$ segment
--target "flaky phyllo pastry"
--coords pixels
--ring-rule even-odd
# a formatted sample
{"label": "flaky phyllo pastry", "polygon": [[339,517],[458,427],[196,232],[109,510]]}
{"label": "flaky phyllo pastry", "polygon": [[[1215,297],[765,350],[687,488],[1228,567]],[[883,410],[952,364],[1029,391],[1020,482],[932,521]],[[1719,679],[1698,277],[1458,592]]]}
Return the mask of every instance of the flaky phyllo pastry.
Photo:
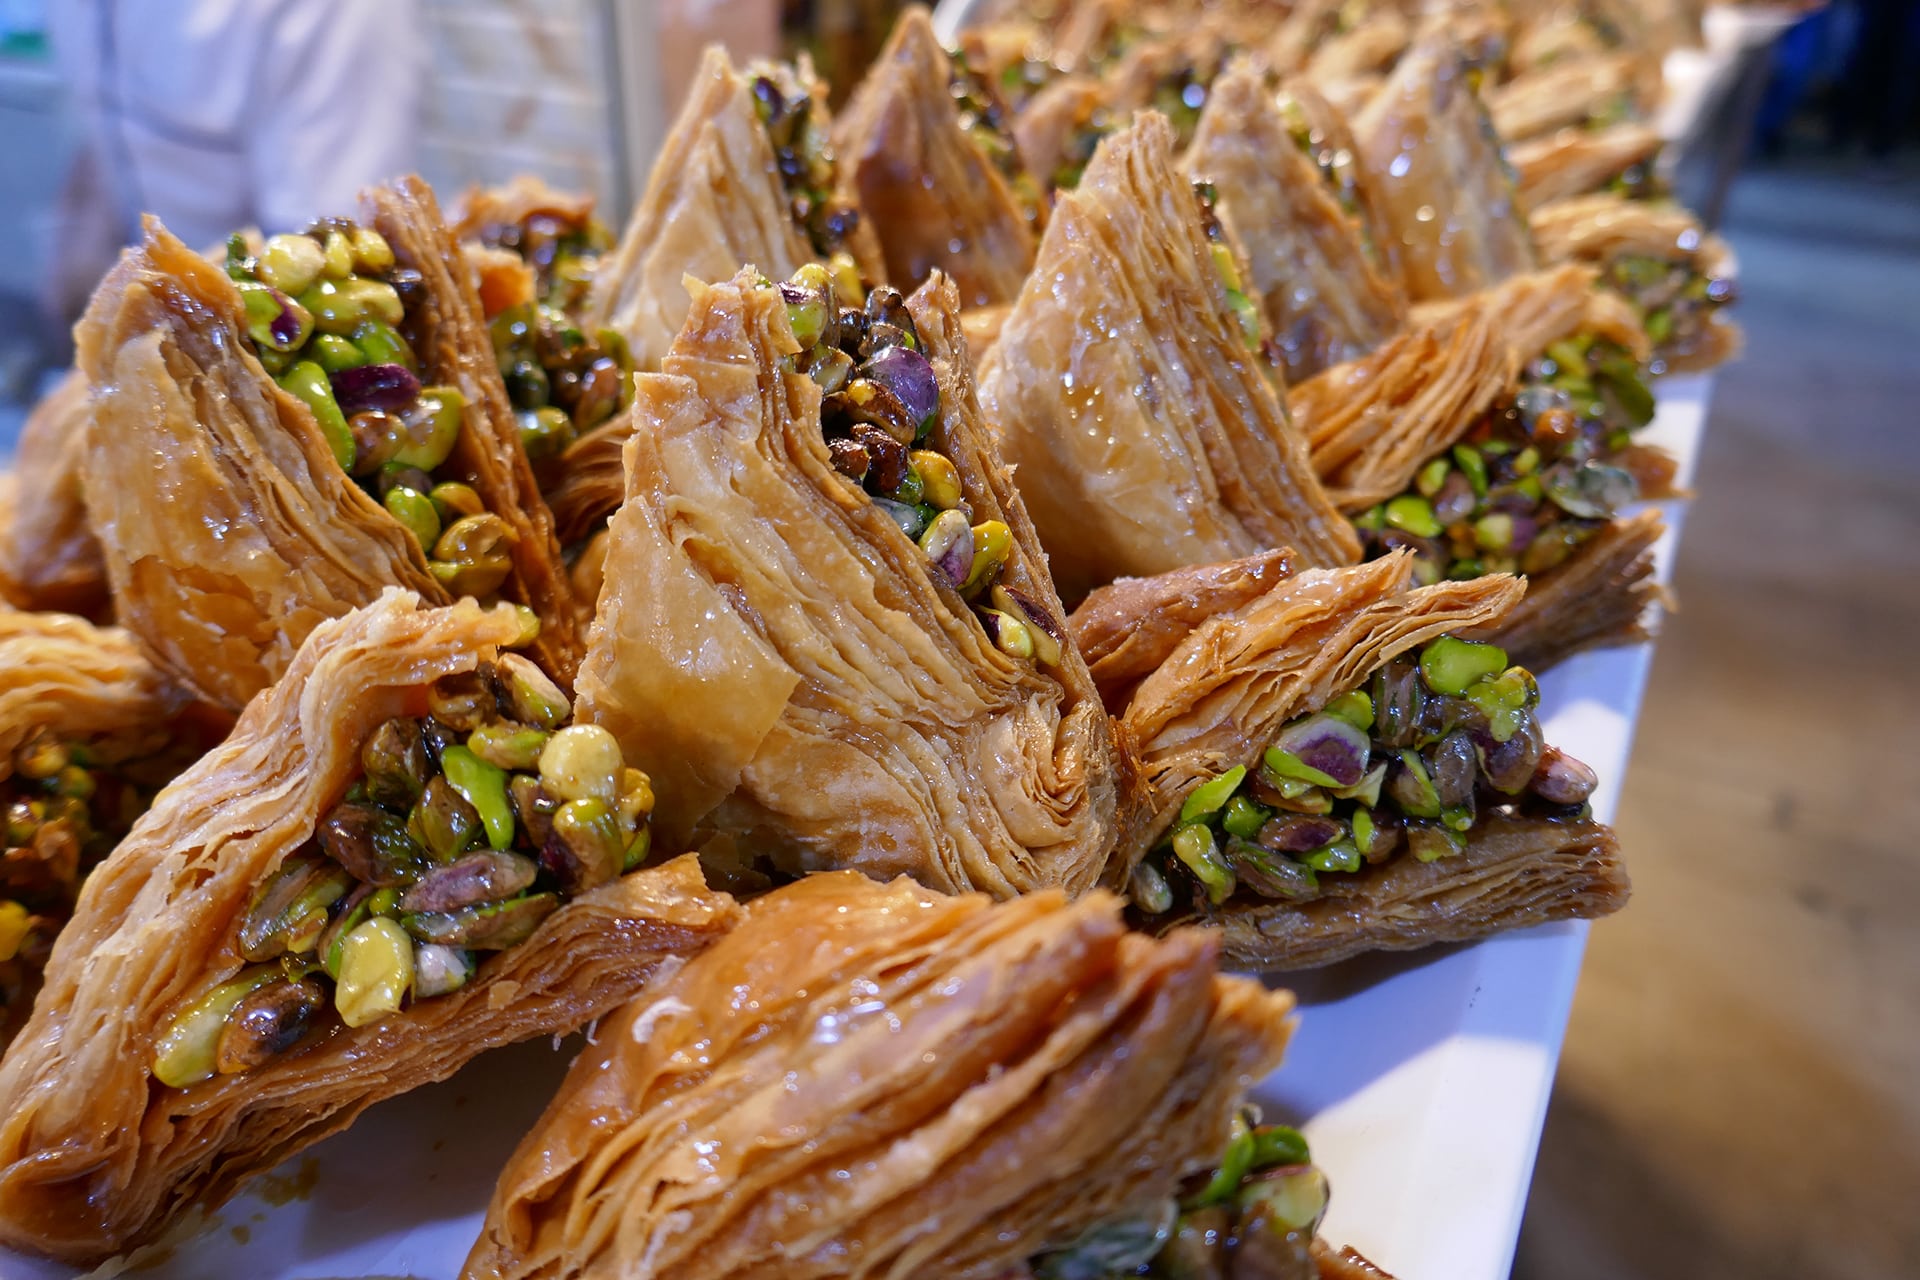
{"label": "flaky phyllo pastry", "polygon": [[751,903],[742,927],[602,1026],[503,1174],[464,1274],[470,1280],[605,1276],[978,1278],[1108,1274],[1093,1267],[1103,1258],[1130,1275],[1172,1224],[1184,1176],[1205,1177],[1231,1143],[1246,1149],[1227,1185],[1252,1161],[1276,1164],[1281,1147],[1305,1153],[1292,1131],[1250,1131],[1233,1118],[1249,1083],[1277,1065],[1289,1033],[1290,995],[1215,973],[1216,941],[1195,930],[1153,939],[1123,928],[1119,900],[1102,892],[1074,903],[1050,890],[996,905],[980,894],[946,899],[901,880],[885,886],[848,873],[810,877]]}
{"label": "flaky phyllo pastry", "polygon": [[1661,595],[1652,575],[1652,545],[1664,528],[1657,512],[1622,513],[1636,499],[1672,496],[1673,459],[1634,440],[1653,415],[1646,339],[1635,314],[1617,295],[1594,289],[1592,268],[1570,265],[1516,277],[1467,299],[1420,309],[1419,326],[1359,361],[1331,369],[1299,387],[1290,400],[1329,487],[1360,529],[1369,559],[1403,547],[1413,551],[1415,580],[1465,579],[1492,572],[1525,573],[1532,582],[1524,600],[1504,614],[1498,638],[1518,661],[1542,670],[1579,649],[1646,638],[1651,607]]}
{"label": "flaky phyllo pastry", "polygon": [[1292,429],[1261,343],[1258,311],[1242,289],[1236,257],[1199,192],[1174,168],[1171,129],[1160,115],[1145,112],[1126,130],[1105,138],[1076,190],[1060,195],[1034,269],[981,372],[981,402],[1017,472],[1062,595],[1070,601],[1119,576],[1151,574],[1288,545],[1310,566],[1352,562],[1356,541],[1312,476],[1303,442]]}
{"label": "flaky phyllo pastry", "polygon": [[0,860],[0,1049],[25,1022],[54,938],[72,912],[81,885],[166,782],[216,737],[221,727],[216,717],[200,717],[166,682],[124,631],[92,626],[79,618],[49,613],[18,613],[0,607],[0,821],[5,821]]}
{"label": "flaky phyllo pastry", "polygon": [[1064,616],[1024,506],[981,421],[952,285],[940,277],[905,301],[877,288],[862,307],[838,306],[827,274],[816,267],[777,287],[749,269],[724,284],[697,288],[690,320],[659,374],[638,376],[637,429],[626,450],[626,501],[612,521],[594,655],[580,682],[586,717],[612,730],[634,762],[660,780],[659,835],[666,848],[701,848],[712,865],[793,874],[851,866],[881,877],[905,873],[946,892],[977,888],[1001,896],[1052,885],[1082,892],[1097,880],[1114,837],[1123,788],[1109,724],[1081,659],[1064,640]]}
{"label": "flaky phyllo pastry", "polygon": [[1407,302],[1375,246],[1351,137],[1332,109],[1303,85],[1276,96],[1257,67],[1243,62],[1215,81],[1183,164],[1190,175],[1215,187],[1219,218],[1246,256],[1248,293],[1263,307],[1290,384],[1308,378],[1322,369],[1363,355],[1406,324]]}
{"label": "flaky phyllo pastry", "polygon": [[286,670],[296,647],[318,622],[370,602],[392,584],[437,603],[468,595],[528,605],[541,620],[535,655],[566,681],[579,658],[579,625],[548,515],[528,465],[471,278],[425,184],[408,179],[364,194],[358,221],[324,220],[302,234],[275,236],[253,255],[237,236],[225,270],[194,254],[154,222],[101,285],[77,331],[80,367],[93,388],[86,477],[89,510],[104,551],[118,617],[180,683],[234,712]]}
{"label": "flaky phyllo pastry", "polygon": [[[1012,137],[1010,116],[993,86],[941,46],[925,9],[916,6],[900,17],[885,48],[854,91],[833,131],[833,144],[884,251],[886,277],[903,289],[915,287],[936,268],[954,279],[964,306],[980,306],[1009,301],[1017,294],[1032,262],[1043,209]],[[776,274],[777,263],[757,264]]]}
{"label": "flaky phyllo pastry", "polygon": [[1721,237],[1707,231],[1690,212],[1674,203],[1627,199],[1612,193],[1599,193],[1557,202],[1535,210],[1531,220],[1543,259],[1587,263],[1601,270],[1600,282],[1632,303],[1654,348],[1654,372],[1706,370],[1737,355],[1743,343],[1742,332],[1725,311],[1737,294],[1735,262],[1731,248]]}
{"label": "flaky phyllo pastry", "polygon": [[1423,37],[1400,61],[1388,81],[1353,121],[1365,183],[1370,184],[1390,230],[1385,249],[1413,301],[1459,296],[1534,266],[1534,248],[1514,191],[1514,178],[1458,50],[1441,31]]}
{"label": "flaky phyllo pastry", "polygon": [[648,853],[650,785],[600,729],[567,724],[571,707],[547,673],[509,648],[528,638],[524,614],[506,606],[423,608],[417,597],[391,590],[371,606],[316,627],[277,684],[250,703],[230,737],[171,784],[85,884],[75,914],[55,946],[32,1018],[0,1064],[0,1244],[83,1264],[149,1240],[192,1204],[219,1204],[248,1178],[346,1125],[373,1103],[447,1076],[488,1047],[569,1031],[618,1006],[733,923],[732,901],[707,891],[692,858],[630,872]]}
{"label": "flaky phyllo pastry", "polygon": [[1658,194],[1662,188],[1655,166],[1664,140],[1649,126],[1629,121],[1598,129],[1567,128],[1508,148],[1508,156],[1518,176],[1518,193],[1523,207],[1534,212],[1551,203],[1605,190],[1636,197]]}
{"label": "flaky phyllo pastry", "polygon": [[106,573],[98,542],[92,532],[85,505],[84,458],[89,407],[86,381],[75,371],[66,375],[26,418],[16,447],[12,473],[0,479],[0,599],[24,609],[49,610],[101,618],[110,607]]}
{"label": "flaky phyllo pastry", "polygon": [[1533,677],[1496,646],[1459,639],[1459,633],[1497,626],[1525,587],[1505,574],[1414,588],[1411,557],[1400,553],[1359,567],[1303,573],[1198,626],[1133,692],[1121,715],[1154,787],[1158,807],[1131,882],[1132,901],[1151,926],[1195,920],[1222,928],[1225,953],[1235,962],[1269,970],[1318,966],[1367,951],[1463,940],[1546,920],[1603,915],[1623,905],[1628,887],[1614,834],[1587,813],[1594,772],[1543,742]]}
{"label": "flaky phyllo pastry", "polygon": [[1507,83],[1489,88],[1486,103],[1494,126],[1507,143],[1523,142],[1568,126],[1602,127],[1645,114],[1636,78],[1636,58],[1627,54],[1605,54],[1551,63],[1519,75]]}
{"label": "flaky phyllo pastry", "polygon": [[581,319],[589,328],[607,324],[627,338],[637,368],[654,370],[667,353],[687,314],[690,299],[682,277],[706,281],[725,279],[745,261],[783,279],[806,262],[844,255],[857,274],[880,280],[885,269],[873,233],[860,216],[851,170],[835,161],[824,86],[814,79],[810,65],[757,64],[738,71],[718,46],[708,50],[679,115],[663,142],[645,190],[612,254],[600,264]]}

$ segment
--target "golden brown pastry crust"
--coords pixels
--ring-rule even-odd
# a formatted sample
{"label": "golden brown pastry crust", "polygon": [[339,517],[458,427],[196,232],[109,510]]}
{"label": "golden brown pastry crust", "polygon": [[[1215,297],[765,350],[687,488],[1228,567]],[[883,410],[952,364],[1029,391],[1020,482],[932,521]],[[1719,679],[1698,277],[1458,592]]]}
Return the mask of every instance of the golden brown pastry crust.
{"label": "golden brown pastry crust", "polygon": [[1526,141],[1568,126],[1582,124],[1606,107],[1609,100],[1623,94],[1636,95],[1636,61],[1630,54],[1602,54],[1552,63],[1526,72],[1487,91],[1487,107],[1495,129],[1508,144]]}
{"label": "golden brown pastry crust", "polygon": [[1046,188],[1054,187],[1066,160],[1068,148],[1082,129],[1094,127],[1102,113],[1113,118],[1110,89],[1104,82],[1090,75],[1070,74],[1045,86],[1017,113],[1013,126],[1015,141],[1027,170]]}
{"label": "golden brown pastry crust", "polygon": [[1434,325],[1405,331],[1368,356],[1331,368],[1291,389],[1287,403],[1296,426],[1309,440],[1313,465],[1331,499],[1343,512],[1360,512],[1405,490],[1423,463],[1457,441],[1508,390],[1519,373],[1520,361],[1494,312],[1484,305],[1467,304]]}
{"label": "golden brown pastry crust", "polygon": [[1172,164],[1172,130],[1157,113],[1142,113],[1131,128],[1103,139],[1078,188],[1059,197],[1036,267],[981,371],[982,402],[1018,475],[1063,597],[1073,601],[1104,582],[1290,546],[1304,564],[1350,563],[1359,554],[1354,532],[1318,489],[1302,442],[1256,353],[1249,351],[1210,254],[1197,202]]}
{"label": "golden brown pastry crust", "polygon": [[[1240,608],[1203,623],[1136,691],[1121,720],[1156,791],[1156,816],[1142,827],[1145,847],[1170,825],[1191,790],[1228,769],[1255,759],[1284,724],[1360,684],[1380,665],[1442,634],[1497,629],[1528,588],[1506,574],[1411,589],[1411,558],[1396,554],[1357,567],[1302,573]],[[1167,922],[1195,921],[1221,927],[1225,954],[1236,964],[1264,971],[1315,967],[1371,950],[1404,949],[1472,938],[1549,919],[1606,914],[1624,904],[1627,884],[1612,831],[1598,823],[1491,817],[1469,833],[1466,853],[1428,865],[1405,855],[1352,875],[1328,876],[1321,881],[1321,896],[1302,904],[1239,894],[1222,906]]]}
{"label": "golden brown pastry crust", "polygon": [[1396,263],[1405,289],[1414,301],[1457,296],[1485,287],[1534,265],[1533,245],[1516,200],[1512,175],[1457,49],[1441,33],[1425,36],[1404,56],[1381,91],[1372,98],[1354,121],[1362,170],[1384,209],[1391,231],[1384,249]]}
{"label": "golden brown pastry crust", "polygon": [[469,1280],[545,1280],[642,1272],[690,1280],[910,1276],[991,1280],[1095,1224],[1149,1211],[1216,1158],[1248,1083],[1278,1063],[1290,1029],[1291,996],[1213,973],[1214,940],[1190,930],[1155,941],[1122,928],[1118,900],[1103,894],[1072,903],[1050,890],[993,906],[981,895],[944,899],[901,880],[884,886],[844,873],[810,877],[751,903],[745,926],[603,1025],[503,1174],[463,1274]]}
{"label": "golden brown pastry crust", "polygon": [[459,241],[482,238],[489,228],[517,224],[536,214],[549,212],[571,223],[582,223],[593,216],[596,202],[591,194],[561,191],[534,175],[521,173],[500,186],[472,186],[462,196],[452,212],[451,233]]}
{"label": "golden brown pastry crust", "polygon": [[1444,942],[1467,942],[1501,932],[1556,920],[1599,918],[1624,907],[1631,889],[1618,840],[1612,829],[1595,821],[1495,817],[1475,828],[1464,852],[1429,864],[1404,855],[1357,875],[1322,878],[1323,896],[1302,904],[1264,903],[1256,908],[1221,912],[1222,950],[1228,962],[1270,973],[1323,967],[1371,951],[1412,950]]}
{"label": "golden brown pastry crust", "polygon": [[1210,617],[1239,608],[1294,572],[1292,552],[1284,548],[1218,564],[1191,566],[1148,578],[1121,578],[1090,593],[1068,619],[1069,628],[1109,708],[1117,713],[1124,708],[1136,683],[1157,668],[1192,630]]}
{"label": "golden brown pastry crust", "polygon": [[[851,866],[881,877],[906,873],[939,890],[982,889],[1000,897],[1052,884],[1083,892],[1099,877],[1132,776],[1124,774],[1096,688],[1070,643],[1058,669],[1005,656],[892,518],[832,467],[820,428],[818,386],[779,364],[795,347],[780,294],[744,272],[730,283],[695,289],[694,310],[662,373],[637,378],[636,429],[626,448],[626,502],[613,519],[593,659],[580,677],[584,716],[613,730],[632,760],[657,780],[656,842],[721,855],[734,846],[793,874]],[[1055,619],[1065,619],[1024,507],[979,418],[953,286],[939,277],[908,302],[941,387],[943,411],[927,445],[953,460],[974,520],[1002,519],[1014,543],[1002,580]]]}
{"label": "golden brown pastry crust", "polygon": [[23,609],[71,613],[99,620],[110,612],[111,604],[102,552],[92,531],[85,504],[84,461],[89,403],[85,378],[73,370],[28,413],[16,447],[13,470],[0,497],[0,597]]}
{"label": "golden brown pastry crust", "polygon": [[[1525,209],[1538,210],[1552,202],[1595,192],[1632,165],[1653,163],[1664,143],[1658,132],[1641,123],[1626,122],[1598,130],[1570,128],[1511,146],[1507,153],[1518,175],[1518,195]],[[1553,254],[1543,242],[1539,246],[1544,260],[1553,261]],[[1541,232],[1534,227],[1537,242]]]}
{"label": "golden brown pastry crust", "polygon": [[833,132],[837,155],[883,248],[887,278],[905,291],[938,269],[954,279],[964,306],[1012,301],[1034,259],[1037,231],[1005,177],[963,130],[949,88],[953,69],[923,7],[915,6],[900,17],[885,48],[854,91]]}
{"label": "golden brown pastry crust", "polygon": [[732,900],[707,891],[691,859],[626,876],[562,906],[525,942],[486,961],[470,984],[353,1031],[338,1026],[242,1075],[218,1077],[183,1091],[162,1087],[148,1074],[156,1040],[184,1004],[243,968],[233,933],[256,887],[305,842],[360,769],[360,745],[379,722],[412,706],[423,686],[442,674],[470,670],[519,636],[521,625],[507,606],[484,612],[469,600],[446,609],[422,609],[414,596],[391,590],[367,608],[317,627],[278,684],[247,708],[230,738],[173,783],[84,887],[77,913],[57,943],[33,1017],[0,1064],[0,1094],[11,1101],[0,1126],[0,1245],[90,1263],[151,1238],[192,1203],[218,1204],[247,1179],[347,1124],[374,1102],[449,1075],[481,1051],[513,1041],[572,1030],[634,996],[671,958],[693,952],[733,924]]}
{"label": "golden brown pastry crust", "polygon": [[446,599],[413,536],[341,470],[308,407],[277,387],[248,348],[240,299],[229,278],[149,219],[143,243],[127,251],[97,291],[76,333],[79,367],[95,389],[85,479],[119,617],[168,673],[209,701],[233,711],[284,672],[301,640],[320,622],[369,602],[388,584],[408,587],[432,602]]}
{"label": "golden brown pastry crust", "polygon": [[[1361,219],[1343,209],[1316,166],[1295,141],[1262,72],[1249,63],[1237,63],[1214,83],[1182,168],[1195,179],[1213,183],[1218,193],[1217,213],[1247,258],[1249,289],[1263,307],[1291,384],[1303,381],[1323,369],[1362,356],[1406,324],[1407,302],[1396,281],[1372,259]],[[1320,113],[1334,114],[1311,90],[1302,85],[1294,89],[1302,101],[1313,98]]]}
{"label": "golden brown pastry crust", "polygon": [[[712,282],[729,278],[743,263],[755,265],[773,279],[785,279],[816,255],[802,228],[797,225],[777,169],[775,152],[755,109],[750,75],[734,66],[717,45],[707,50],[686,100],[655,161],[646,188],[616,246],[600,263],[581,319],[587,327],[610,326],[627,338],[637,369],[654,370],[668,352],[687,314],[690,299],[683,277]],[[846,245],[862,273],[877,281],[885,269],[874,234],[863,213]],[[836,198],[857,205],[848,167],[843,162],[836,175]],[[825,111],[823,90],[811,110]],[[811,69],[803,63],[798,73],[811,80]]]}
{"label": "golden brown pastry crust", "polygon": [[1643,365],[1653,354],[1638,315],[1620,295],[1596,287],[1597,271],[1586,263],[1566,263],[1512,277],[1478,294],[1416,307],[1412,318],[1415,326],[1437,326],[1452,317],[1474,310],[1498,321],[1503,339],[1525,361],[1542,352],[1551,342],[1587,331],[1618,345]]}

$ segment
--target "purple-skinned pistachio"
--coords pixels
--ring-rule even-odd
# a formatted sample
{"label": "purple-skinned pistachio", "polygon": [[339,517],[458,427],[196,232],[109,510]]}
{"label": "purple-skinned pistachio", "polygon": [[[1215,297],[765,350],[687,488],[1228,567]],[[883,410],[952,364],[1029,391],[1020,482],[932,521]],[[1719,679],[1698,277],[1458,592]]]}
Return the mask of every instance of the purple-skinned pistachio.
{"label": "purple-skinned pistachio", "polygon": [[1346,834],[1342,824],[1331,817],[1301,814],[1285,814],[1269,820],[1261,826],[1255,837],[1255,842],[1272,851],[1290,854],[1304,853],[1323,846]]}
{"label": "purple-skinned pistachio", "polygon": [[1057,666],[1063,659],[1061,625],[1040,605],[1024,593],[1003,584],[996,584],[989,595],[994,607],[1027,623],[1032,640],[1035,659],[1044,665]]}
{"label": "purple-skinned pistachio", "polygon": [[861,374],[885,387],[905,410],[916,430],[939,410],[939,389],[932,365],[925,356],[903,345],[880,349],[862,367]]}
{"label": "purple-skinned pistachio", "polygon": [[1456,470],[1450,473],[1432,499],[1433,509],[1436,520],[1444,526],[1465,519],[1473,512],[1478,500],[1471,482],[1465,473]]}
{"label": "purple-skinned pistachio", "polygon": [[1464,730],[1454,730],[1428,751],[1429,766],[1436,793],[1443,807],[1454,807],[1466,804],[1472,797],[1477,776],[1478,762],[1470,736]]}
{"label": "purple-skinned pistachio", "polygon": [[418,878],[426,852],[409,836],[405,820],[381,808],[343,801],[330,812],[315,834],[326,855],[360,882],[380,887],[409,884]]}
{"label": "purple-skinned pistachio", "polygon": [[524,941],[559,905],[559,897],[550,893],[542,893],[491,904],[469,907],[450,912],[427,912],[404,916],[401,922],[408,933],[423,942],[479,950],[503,950]]}
{"label": "purple-skinned pistachio", "polygon": [[1508,794],[1517,794],[1526,788],[1536,771],[1544,750],[1543,736],[1536,722],[1530,716],[1522,718],[1515,732],[1504,742],[1497,742],[1489,735],[1484,741],[1476,736],[1475,743],[1482,771],[1488,782],[1495,790]]}
{"label": "purple-skinned pistachio", "polygon": [[1561,805],[1577,805],[1586,801],[1597,786],[1597,773],[1587,765],[1556,748],[1548,747],[1543,752],[1529,785],[1534,793],[1550,803]]}
{"label": "purple-skinned pistachio", "polygon": [[856,423],[850,430],[851,440],[864,451],[870,462],[864,478],[869,479],[878,492],[890,492],[896,489],[908,472],[908,451],[905,444],[898,441],[885,430],[866,423]]}
{"label": "purple-skinned pistachio", "polygon": [[957,589],[968,579],[973,563],[973,531],[965,515],[959,510],[942,511],[934,518],[920,538],[919,545],[948,584]]}
{"label": "purple-skinned pistachio", "polygon": [[510,897],[531,886],[539,870],[531,859],[505,850],[483,849],[427,873],[399,900],[399,909],[408,912],[444,912]]}
{"label": "purple-skinned pistachio", "polygon": [[1282,730],[1266,753],[1266,764],[1281,776],[1297,778],[1320,786],[1349,787],[1356,785],[1365,775],[1369,762],[1370,744],[1366,732],[1345,721],[1321,712],[1296,722]]}
{"label": "purple-skinned pistachio", "polygon": [[336,372],[329,377],[335,397],[343,412],[350,415],[372,408],[395,413],[415,403],[422,385],[414,372],[399,364],[369,364]]}

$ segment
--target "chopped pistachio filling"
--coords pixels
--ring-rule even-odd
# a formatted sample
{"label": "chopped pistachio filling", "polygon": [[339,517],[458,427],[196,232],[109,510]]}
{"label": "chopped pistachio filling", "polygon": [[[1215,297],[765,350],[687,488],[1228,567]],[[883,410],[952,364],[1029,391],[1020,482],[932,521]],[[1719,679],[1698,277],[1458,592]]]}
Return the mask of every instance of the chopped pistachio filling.
{"label": "chopped pistachio filling", "polygon": [[556,210],[533,210],[516,221],[490,224],[481,228],[477,238],[489,247],[507,250],[519,256],[535,272],[536,294],[542,305],[571,313],[584,303],[601,260],[614,244],[610,229],[590,214],[578,217]]}
{"label": "chopped pistachio filling", "polygon": [[1369,559],[1405,546],[1415,551],[1415,577],[1423,584],[1496,572],[1542,573],[1555,567],[1641,493],[1630,450],[1633,432],[1653,419],[1654,400],[1632,358],[1618,347],[1587,334],[1554,343],[1527,367],[1518,394],[1490,411],[1455,447],[1425,463],[1408,490],[1355,517]]}
{"label": "chopped pistachio filling", "polygon": [[[1737,291],[1734,279],[1702,272],[1691,254],[1678,260],[1639,255],[1624,255],[1609,262],[1601,282],[1627,298],[1640,314],[1649,340],[1658,348],[1686,350],[1718,310],[1734,301]],[[1664,371],[1664,361],[1656,359],[1655,373]]]}
{"label": "chopped pistachio filling", "polygon": [[1044,201],[1025,166],[1012,133],[1012,114],[994,87],[973,67],[963,51],[950,51],[951,75],[950,92],[958,111],[961,128],[1004,178],[1029,222],[1040,223]]}
{"label": "chopped pistachio filling", "polygon": [[872,290],[861,306],[839,307],[835,281],[824,266],[809,264],[779,287],[795,339],[803,350],[789,358],[792,370],[810,377],[823,391],[821,422],[834,469],[859,486],[927,556],[936,576],[967,600],[995,646],[1011,656],[1053,665],[1061,661],[1061,625],[1037,602],[1001,580],[1012,546],[1010,527],[997,518],[975,522],[955,463],[930,444],[941,415],[941,390],[912,317],[899,293],[885,285]]}
{"label": "chopped pistachio filling", "polygon": [[187,732],[136,758],[109,763],[85,740],[64,740],[43,730],[32,735],[14,751],[11,774],[0,781],[0,817],[5,821],[0,858],[0,1005],[25,995],[23,967],[40,971],[55,935],[71,914],[83,882],[151,804],[154,794],[191,761],[199,746],[198,735]]}
{"label": "chopped pistachio filling", "polygon": [[1416,654],[1402,654],[1378,670],[1369,682],[1286,724],[1252,767],[1237,766],[1191,791],[1162,846],[1137,866],[1129,889],[1136,907],[1158,915],[1189,899],[1197,911],[1218,906],[1243,889],[1265,899],[1304,901],[1320,896],[1322,875],[1355,873],[1406,851],[1424,863],[1462,853],[1475,826],[1497,812],[1549,817],[1583,816],[1597,778],[1585,765],[1546,745],[1537,719],[1538,687],[1527,669],[1510,665],[1499,647],[1442,635]]}
{"label": "chopped pistachio filling", "polygon": [[517,254],[535,273],[535,299],[510,307],[491,319],[489,326],[497,363],[517,416],[522,446],[532,462],[558,457],[576,438],[605,421],[631,402],[632,359],[623,336],[606,326],[589,333],[572,319],[585,300],[600,261],[613,244],[609,230],[593,216],[573,217],[555,210],[535,210],[517,221],[487,225],[478,233],[482,243]]}
{"label": "chopped pistachio filling", "polygon": [[1229,1145],[1216,1169],[1190,1179],[1182,1194],[1144,1213],[1098,1224],[1070,1243],[1032,1259],[1029,1267],[1036,1280],[1109,1280],[1140,1275],[1186,1280],[1192,1277],[1315,1275],[1309,1249],[1330,1197],[1325,1174],[1314,1164],[1305,1137],[1289,1126],[1260,1124],[1251,1107],[1235,1118]]}
{"label": "chopped pistachio filling", "polygon": [[516,534],[459,476],[441,473],[460,440],[467,404],[454,386],[422,386],[408,321],[425,297],[419,271],[399,265],[381,233],[339,217],[316,222],[303,233],[275,235],[253,256],[238,234],[229,240],[226,270],[240,290],[253,352],[282,388],[309,406],[340,467],[371,493],[418,541],[437,580],[455,595],[485,597],[496,591],[511,571],[510,547]]}
{"label": "chopped pistachio filling", "polygon": [[233,945],[249,966],[181,1009],[157,1043],[152,1072],[172,1088],[252,1069],[326,1029],[329,1007],[345,1027],[365,1026],[414,1002],[457,991],[472,979],[487,955],[520,945],[561,905],[640,866],[649,853],[653,792],[648,775],[625,764],[619,745],[603,727],[571,724],[572,709],[563,691],[526,657],[507,653],[471,673],[442,677],[425,690],[423,713],[386,720],[361,746],[362,775],[321,819],[312,838],[258,888],[239,924]]}
{"label": "chopped pistachio filling", "polygon": [[489,322],[490,333],[499,368],[518,418],[521,443],[531,462],[557,457],[580,436],[613,416],[632,401],[632,358],[625,339],[609,326],[587,333],[565,310],[542,303],[524,303],[507,308]]}
{"label": "chopped pistachio filling", "polygon": [[824,102],[818,100],[816,88],[805,83],[790,65],[775,63],[755,64],[752,88],[757,113],[775,153],[777,169],[795,222],[805,230],[812,248],[822,261],[831,262],[839,255],[852,264],[845,252],[847,239],[858,224],[859,209],[835,194],[835,161],[825,117]]}

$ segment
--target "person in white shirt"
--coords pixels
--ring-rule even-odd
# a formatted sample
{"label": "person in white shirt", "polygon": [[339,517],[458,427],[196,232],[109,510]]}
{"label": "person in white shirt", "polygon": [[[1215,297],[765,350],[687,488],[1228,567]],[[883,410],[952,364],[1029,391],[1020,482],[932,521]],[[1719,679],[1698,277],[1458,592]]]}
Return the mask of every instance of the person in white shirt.
{"label": "person in white shirt", "polygon": [[296,230],[320,215],[351,212],[359,188],[412,170],[428,60],[418,0],[57,0],[48,9],[49,32],[79,135],[75,169],[66,186],[47,301],[70,320],[120,247],[137,235],[140,214],[153,212],[182,240],[199,248],[215,244],[235,229]]}

